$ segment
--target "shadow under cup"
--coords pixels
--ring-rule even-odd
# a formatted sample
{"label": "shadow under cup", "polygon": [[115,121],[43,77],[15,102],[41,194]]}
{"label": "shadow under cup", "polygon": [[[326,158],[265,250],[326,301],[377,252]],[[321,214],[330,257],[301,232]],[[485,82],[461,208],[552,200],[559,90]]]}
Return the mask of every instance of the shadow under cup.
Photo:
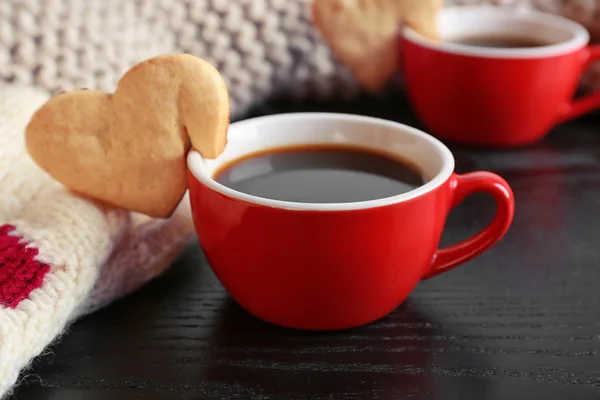
{"label": "shadow under cup", "polygon": [[[589,64],[600,55],[600,48],[593,46],[588,47],[589,35],[584,27],[568,19],[552,14],[509,7],[479,6],[446,7],[439,13],[438,24],[441,41],[435,41],[424,37],[409,28],[404,29],[401,39],[402,53],[402,68],[408,95],[414,111],[433,134],[441,138],[460,143],[493,147],[507,147],[525,145],[539,140],[555,125],[593,110],[600,105],[600,93],[581,100],[572,101],[581,76]],[[503,47],[465,44],[465,38],[505,38],[507,45]],[[507,44],[513,40],[534,41],[540,45],[526,46],[511,46]]]}
{"label": "shadow under cup", "polygon": [[[390,121],[353,115],[318,113],[297,113],[255,118],[231,124],[228,134],[228,143],[224,152],[215,160],[206,160],[193,150],[188,156],[190,200],[198,239],[211,267],[224,287],[241,306],[258,318],[282,326],[314,330],[343,329],[365,324],[385,316],[402,302],[420,280],[450,269],[483,252],[503,236],[511,221],[514,204],[510,188],[499,176],[483,172],[461,175],[454,174],[454,160],[450,151],[438,140],[416,129]],[[430,180],[414,190],[393,197],[350,203],[295,203],[257,197],[225,187],[213,179],[213,175],[220,167],[249,154],[265,150],[305,144],[336,144],[387,153],[418,168]],[[457,246],[441,250],[437,248],[448,212],[465,196],[476,191],[487,191],[495,197],[499,205],[494,221],[479,234]]]}

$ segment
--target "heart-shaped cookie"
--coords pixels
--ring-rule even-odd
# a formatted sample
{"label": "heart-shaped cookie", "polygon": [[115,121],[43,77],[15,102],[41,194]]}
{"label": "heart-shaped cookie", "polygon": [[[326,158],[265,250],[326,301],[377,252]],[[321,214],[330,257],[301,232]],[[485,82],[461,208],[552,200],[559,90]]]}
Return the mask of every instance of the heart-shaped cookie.
{"label": "heart-shaped cookie", "polygon": [[170,217],[187,190],[186,173],[186,155],[191,146],[207,158],[214,158],[224,150],[230,114],[229,99],[225,83],[218,71],[205,61],[188,54],[170,54],[153,58],[137,64],[123,75],[114,94],[91,90],[80,90],[56,95],[34,113],[26,129],[26,144],[28,152],[35,162],[51,176],[73,191],[118,207],[156,217]]}
{"label": "heart-shaped cookie", "polygon": [[323,37],[339,60],[351,69],[358,81],[368,90],[377,91],[397,72],[399,65],[399,52],[398,33],[399,25],[403,23],[421,33],[432,38],[437,38],[436,17],[438,11],[442,6],[442,0],[314,0],[312,8],[313,20]]}
{"label": "heart-shaped cookie", "polygon": [[443,7],[443,0],[396,0],[397,14],[400,22],[410,27],[417,32],[425,36],[435,40],[439,39],[438,35],[437,20],[438,13]]}

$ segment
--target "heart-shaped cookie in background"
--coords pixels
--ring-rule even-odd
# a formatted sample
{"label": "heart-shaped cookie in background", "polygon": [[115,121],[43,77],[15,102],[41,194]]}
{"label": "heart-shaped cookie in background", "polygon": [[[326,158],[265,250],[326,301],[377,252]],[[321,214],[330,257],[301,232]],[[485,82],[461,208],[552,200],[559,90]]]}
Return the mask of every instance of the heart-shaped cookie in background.
{"label": "heart-shaped cookie in background", "polygon": [[118,207],[156,217],[166,218],[172,214],[187,190],[186,173],[186,156],[191,146],[207,158],[214,158],[224,150],[230,114],[229,98],[225,83],[218,71],[205,61],[188,54],[169,54],[143,61],[127,71],[119,81],[114,94],[91,90],[84,90],[62,93],[53,97],[34,113],[26,129],[26,147],[32,159],[51,176],[73,191]]}
{"label": "heart-shaped cookie in background", "polygon": [[397,10],[397,14],[400,22],[411,28],[415,31],[431,39],[435,40],[439,40],[437,25],[437,16],[439,12],[443,7],[443,0],[396,0]]}
{"label": "heart-shaped cookie in background", "polygon": [[314,0],[312,7],[313,21],[324,39],[341,62],[348,66],[362,86],[371,91],[377,91],[399,70],[399,47],[398,32],[400,24],[405,24],[420,33],[434,39],[437,39],[436,16],[443,5],[441,0]]}

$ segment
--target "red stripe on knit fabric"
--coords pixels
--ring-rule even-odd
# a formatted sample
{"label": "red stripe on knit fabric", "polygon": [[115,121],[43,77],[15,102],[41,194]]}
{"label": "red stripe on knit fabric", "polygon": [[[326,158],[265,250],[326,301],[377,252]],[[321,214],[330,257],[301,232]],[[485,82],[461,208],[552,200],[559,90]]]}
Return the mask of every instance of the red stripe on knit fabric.
{"label": "red stripe on knit fabric", "polygon": [[0,225],[0,306],[14,308],[35,289],[41,286],[45,275],[49,272],[50,266],[35,259],[38,254],[38,249],[20,241],[23,239],[19,236],[10,234],[16,229],[11,225]]}

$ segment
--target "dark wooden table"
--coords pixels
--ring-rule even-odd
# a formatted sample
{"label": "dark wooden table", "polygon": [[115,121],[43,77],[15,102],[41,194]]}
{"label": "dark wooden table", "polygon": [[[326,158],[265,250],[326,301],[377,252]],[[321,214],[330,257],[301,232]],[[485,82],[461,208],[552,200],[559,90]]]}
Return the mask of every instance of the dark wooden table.
{"label": "dark wooden table", "polygon": [[[131,296],[75,324],[65,336],[34,363],[24,376],[15,397],[20,400],[172,399],[494,399],[569,399],[600,399],[600,116],[595,115],[558,127],[544,141],[527,148],[508,151],[491,151],[452,146],[460,172],[483,168],[503,175],[513,187],[517,202],[514,223],[504,240],[489,252],[455,270],[419,285],[410,298],[389,316],[373,324],[348,331],[331,333],[307,333],[274,327],[251,318],[229,298],[210,271],[198,245],[193,242],[168,273]],[[419,126],[402,97],[387,99],[365,99],[358,102],[316,102],[304,105],[276,102],[253,111],[252,115],[299,110],[322,110],[365,114],[388,118]],[[454,243],[481,228],[492,216],[492,201],[484,195],[471,197],[450,215],[442,244]]]}

